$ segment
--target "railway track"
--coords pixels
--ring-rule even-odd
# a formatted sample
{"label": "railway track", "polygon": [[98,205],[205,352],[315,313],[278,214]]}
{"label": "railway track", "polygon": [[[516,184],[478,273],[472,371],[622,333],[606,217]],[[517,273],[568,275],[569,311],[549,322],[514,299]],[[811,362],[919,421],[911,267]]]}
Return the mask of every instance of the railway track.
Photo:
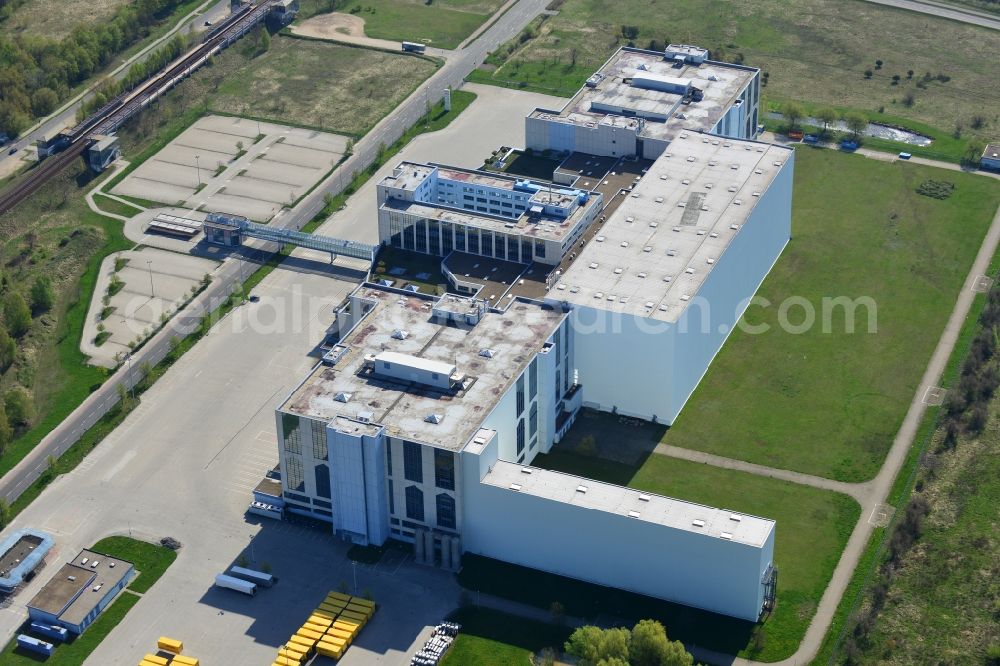
{"label": "railway track", "polygon": [[149,79],[130,91],[110,101],[89,117],[65,133],[68,145],[59,152],[43,160],[25,177],[0,194],[0,214],[5,213],[36,191],[46,182],[81,155],[91,142],[94,135],[110,134],[152,102],[200,67],[211,57],[239,39],[266,17],[272,3],[266,0],[238,14],[234,14],[205,38],[203,42],[166,68],[163,72]]}

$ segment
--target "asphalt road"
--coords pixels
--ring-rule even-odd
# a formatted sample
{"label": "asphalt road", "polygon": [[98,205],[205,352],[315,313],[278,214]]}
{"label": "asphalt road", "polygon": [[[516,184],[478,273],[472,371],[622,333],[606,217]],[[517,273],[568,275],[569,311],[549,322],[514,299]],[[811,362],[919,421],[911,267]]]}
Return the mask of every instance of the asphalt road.
{"label": "asphalt road", "polygon": [[[92,88],[89,88],[66,103],[48,117],[38,122],[15,141],[4,146],[0,156],[0,174],[7,173],[10,168],[19,168],[22,156],[20,151],[31,146],[39,138],[49,132],[75,123],[77,108],[90,97]],[[209,20],[216,24],[229,15],[229,0],[217,0],[216,4],[212,5],[212,0],[207,0],[176,23],[172,29],[126,60],[108,75],[115,80],[119,80],[125,76],[134,63],[143,61],[158,47],[179,32],[186,34],[204,29],[204,21]],[[18,148],[18,153],[13,155],[9,154],[10,148]],[[95,86],[101,81],[95,81]],[[101,75],[100,80],[106,78]]]}
{"label": "asphalt road", "polygon": [[[0,496],[11,503],[44,472],[49,456],[58,457],[70,447],[118,401],[118,384],[131,388],[141,377],[140,368],[146,363],[157,365],[169,350],[171,338],[189,335],[204,314],[215,309],[256,266],[242,260],[226,261],[218,270],[210,286],[182,313],[176,316],[144,346],[132,355],[131,363],[123,366],[52,431],[16,466],[0,479]],[[452,57],[414,93],[355,144],[354,154],[295,208],[278,216],[271,224],[278,227],[299,229],[323,208],[325,193],[338,194],[354,171],[361,171],[374,161],[381,143],[390,145],[425,112],[426,96],[432,93],[432,99],[439,99],[446,87],[458,88],[470,72],[482,62],[488,52],[514,36],[543,9],[549,0],[520,0],[475,41]]]}
{"label": "asphalt road", "polygon": [[866,0],[869,2],[899,8],[988,28],[1000,30],[1000,17],[970,8],[961,7],[944,3],[925,0]]}

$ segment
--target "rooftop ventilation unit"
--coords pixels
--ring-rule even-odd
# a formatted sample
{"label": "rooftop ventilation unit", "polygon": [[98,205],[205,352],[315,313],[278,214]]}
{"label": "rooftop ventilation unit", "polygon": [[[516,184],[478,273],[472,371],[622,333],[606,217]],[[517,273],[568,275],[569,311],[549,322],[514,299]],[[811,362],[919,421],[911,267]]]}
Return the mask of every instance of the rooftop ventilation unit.
{"label": "rooftop ventilation unit", "polygon": [[395,329],[392,334],[391,337],[398,340],[406,340],[409,336],[409,332],[403,329]]}
{"label": "rooftop ventilation unit", "polygon": [[632,510],[628,512],[628,516],[632,518],[637,518],[641,516],[640,512],[633,510]]}
{"label": "rooftop ventilation unit", "polygon": [[352,394],[348,392],[341,391],[337,393],[334,397],[335,400],[342,403],[346,403],[350,401]]}
{"label": "rooftop ventilation unit", "polygon": [[362,423],[371,423],[374,417],[374,413],[372,411],[364,410],[364,411],[358,411],[356,420]]}
{"label": "rooftop ventilation unit", "polygon": [[520,491],[522,487],[521,484],[513,483],[511,483],[509,487],[511,490],[516,491]]}
{"label": "rooftop ventilation unit", "polygon": [[705,526],[705,521],[700,519],[696,519],[692,521],[692,525],[695,527],[701,528]]}
{"label": "rooftop ventilation unit", "polygon": [[637,497],[639,501],[649,502],[651,497],[647,494],[641,494]]}
{"label": "rooftop ventilation unit", "polygon": [[424,421],[429,423],[436,424],[440,424],[444,419],[444,414],[432,413],[425,417]]}
{"label": "rooftop ventilation unit", "polygon": [[496,355],[496,350],[485,348],[479,351],[478,355],[485,358],[494,358]]}
{"label": "rooftop ventilation unit", "polygon": [[575,492],[584,493],[584,495],[587,491],[587,487],[582,485],[578,485]]}
{"label": "rooftop ventilation unit", "polygon": [[734,514],[730,514],[729,519],[732,521],[737,522],[741,522],[742,518],[742,516],[738,514],[732,513]]}
{"label": "rooftop ventilation unit", "polygon": [[731,533],[727,532],[722,532],[721,531],[720,538],[728,540],[732,540],[733,535]]}

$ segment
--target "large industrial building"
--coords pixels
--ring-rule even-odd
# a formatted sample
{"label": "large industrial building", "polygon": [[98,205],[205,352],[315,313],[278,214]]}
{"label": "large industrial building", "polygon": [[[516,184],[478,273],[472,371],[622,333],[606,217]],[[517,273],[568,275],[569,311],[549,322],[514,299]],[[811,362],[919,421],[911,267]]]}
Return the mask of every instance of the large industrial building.
{"label": "large industrial building", "polygon": [[[532,113],[526,121],[529,146],[570,155],[555,174],[563,185],[433,164],[402,163],[378,187],[381,244],[438,257],[455,292],[435,297],[366,282],[338,309],[330,351],[276,410],[282,495],[257,498],[271,507],[328,521],[336,534],[360,544],[381,544],[390,538],[412,542],[417,561],[457,570],[462,553],[473,553],[754,621],[775,595],[774,522],[533,467],[533,458],[561,439],[584,406],[672,423],[790,237],[792,150],[754,141],[758,70],[710,62],[696,47],[672,46],[664,54],[622,48],[561,112]],[[593,144],[588,126],[633,127],[628,143]],[[627,181],[588,175],[604,159],[611,174],[629,173]],[[582,133],[570,142],[562,125]]]}

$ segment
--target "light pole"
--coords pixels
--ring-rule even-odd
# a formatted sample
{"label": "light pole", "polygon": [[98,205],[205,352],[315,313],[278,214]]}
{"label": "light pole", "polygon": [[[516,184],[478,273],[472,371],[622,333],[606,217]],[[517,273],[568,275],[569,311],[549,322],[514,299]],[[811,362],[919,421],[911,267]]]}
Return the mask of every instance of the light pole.
{"label": "light pole", "polygon": [[199,188],[201,187],[202,183],[200,175],[200,157],[199,155],[195,155],[196,161],[196,166],[198,181]]}
{"label": "light pole", "polygon": [[151,259],[146,261],[149,274],[151,291],[151,298],[155,297],[154,291],[153,280],[153,275],[151,269]]}
{"label": "light pole", "polygon": [[357,562],[352,559],[353,576],[354,580],[354,593],[356,596],[358,592],[357,581],[357,573],[356,568]]}
{"label": "light pole", "polygon": [[250,535],[249,539],[250,551],[250,558],[251,562],[255,562],[254,548],[253,543],[253,535]]}
{"label": "light pole", "polygon": [[134,378],[132,372],[132,353],[133,352],[129,351],[126,357],[128,364],[128,380],[131,384],[130,389],[133,402],[135,401],[135,397],[134,386],[135,385]]}

